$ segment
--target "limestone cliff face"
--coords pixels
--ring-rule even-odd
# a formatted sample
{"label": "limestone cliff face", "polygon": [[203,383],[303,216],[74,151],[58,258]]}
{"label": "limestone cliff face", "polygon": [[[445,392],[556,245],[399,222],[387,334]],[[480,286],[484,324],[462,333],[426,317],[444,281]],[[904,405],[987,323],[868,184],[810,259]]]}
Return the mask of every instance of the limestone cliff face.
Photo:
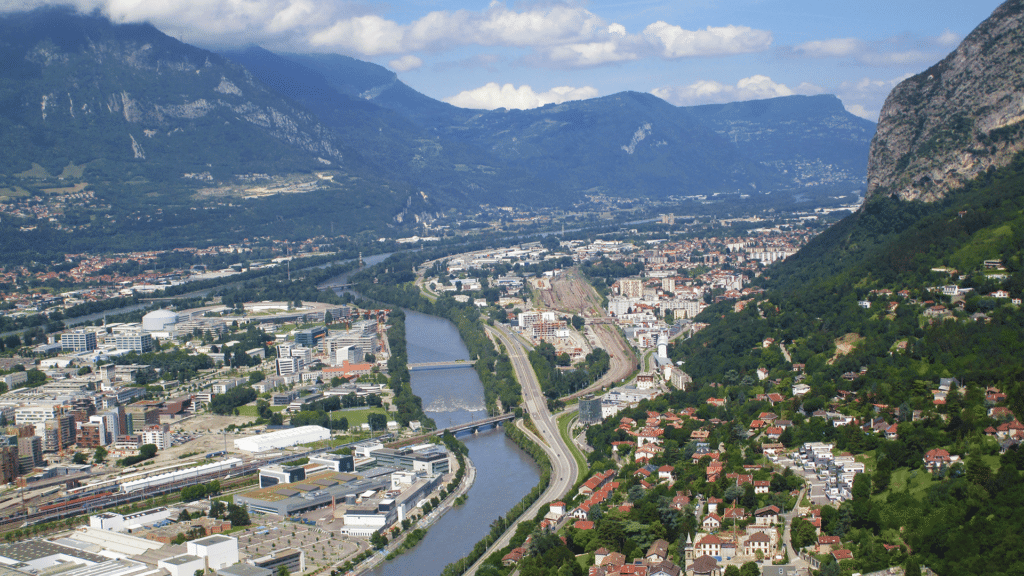
{"label": "limestone cliff face", "polygon": [[868,196],[891,195],[907,200],[936,201],[991,167],[1005,166],[1024,146],[1024,0],[1009,0],[994,11],[992,15],[967,36],[957,49],[931,68],[898,84],[886,100],[871,147],[868,169]]}

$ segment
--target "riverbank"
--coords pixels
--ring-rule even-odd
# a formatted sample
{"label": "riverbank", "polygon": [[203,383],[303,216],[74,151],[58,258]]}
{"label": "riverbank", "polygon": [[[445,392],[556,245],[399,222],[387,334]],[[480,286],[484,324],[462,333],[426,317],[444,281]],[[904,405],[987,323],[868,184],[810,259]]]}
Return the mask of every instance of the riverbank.
{"label": "riverbank", "polygon": [[418,520],[409,529],[404,531],[386,546],[354,569],[353,572],[358,575],[365,574],[384,562],[392,560],[405,551],[411,549],[421,542],[427,533],[421,534],[415,545],[404,548],[405,540],[416,530],[427,530],[450,510],[456,506],[455,501],[460,498],[467,495],[470,489],[476,481],[477,471],[470,458],[466,455],[463,460],[464,464],[459,468],[465,471],[464,477],[456,490],[450,493],[437,508]]}

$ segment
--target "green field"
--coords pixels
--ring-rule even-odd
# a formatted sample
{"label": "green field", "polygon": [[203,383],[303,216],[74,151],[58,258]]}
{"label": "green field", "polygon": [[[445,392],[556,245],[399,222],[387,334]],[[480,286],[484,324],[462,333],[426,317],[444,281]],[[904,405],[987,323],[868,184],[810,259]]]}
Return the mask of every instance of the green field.
{"label": "green field", "polygon": [[[257,409],[255,405],[246,405],[238,408],[240,416],[246,416],[257,417],[258,415]],[[287,407],[283,406],[270,406],[271,411],[278,412],[282,411]]]}
{"label": "green field", "polygon": [[563,439],[569,447],[578,464],[579,469],[577,482],[584,480],[589,469],[585,457],[572,441],[568,427],[570,421],[576,417],[575,413],[569,412],[558,418],[558,424],[560,433]]}
{"label": "green field", "polygon": [[349,410],[331,412],[331,418],[334,419],[344,417],[348,420],[350,429],[359,426],[368,421],[368,415],[374,413],[385,414],[389,420],[394,419],[382,408],[369,408],[365,409]]}
{"label": "green field", "polygon": [[922,468],[915,471],[905,468],[900,468],[892,472],[889,489],[872,497],[874,501],[884,502],[891,492],[902,492],[906,489],[909,489],[909,493],[916,499],[921,500],[924,496],[926,491],[932,484],[932,476]]}

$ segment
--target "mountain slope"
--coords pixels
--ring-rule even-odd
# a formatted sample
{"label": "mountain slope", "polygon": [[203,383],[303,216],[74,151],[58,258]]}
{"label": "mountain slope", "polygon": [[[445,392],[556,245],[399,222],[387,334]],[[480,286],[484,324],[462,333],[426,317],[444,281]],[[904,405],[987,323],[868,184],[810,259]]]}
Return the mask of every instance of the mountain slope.
{"label": "mountain slope", "polygon": [[576,101],[529,110],[465,110],[426,97],[401,82],[394,73],[382,67],[338,55],[284,55],[287,59],[317,72],[336,90],[397,112],[428,130],[427,134],[440,134],[449,148],[457,142],[468,145],[466,150],[490,155],[490,164],[530,173],[551,192],[545,202],[578,201],[584,193],[662,197],[672,195],[761,190],[841,183],[860,186],[864,179],[864,162],[874,125],[845,111],[835,96],[789,97],[724,105],[675,107],[651,95],[628,92],[584,101]]}
{"label": "mountain slope", "polygon": [[58,174],[70,161],[112,179],[127,180],[135,176],[181,179],[185,173],[208,172],[218,177],[249,172],[309,170],[326,162],[340,163],[344,156],[335,138],[316,118],[256,83],[245,70],[212,53],[180,43],[147,25],[113,25],[103,18],[78,15],[58,8],[0,16],[0,58],[11,65],[0,71],[0,130],[6,137],[0,141],[0,155],[7,159],[4,171],[18,172],[30,169],[33,161]]}
{"label": "mountain slope", "polygon": [[[343,57],[284,57],[259,48],[251,48],[242,52],[225,54],[233,61],[245,67],[256,79],[309,110],[343,142],[359,150],[360,157],[379,175],[393,181],[400,182],[441,197],[441,205],[475,206],[485,194],[493,201],[508,203],[542,201],[541,196],[530,191],[548,189],[550,184],[535,179],[529,174],[502,165],[489,155],[438,135],[396,111],[360,96],[362,90],[389,79],[387,70],[374,65]],[[339,67],[307,68],[306,63],[316,64],[323,61],[341,63]]]}
{"label": "mountain slope", "polygon": [[744,191],[782,184],[781,175],[774,169],[758,164],[743,155],[725,139],[682,110],[652,95],[627,92],[605,97],[546,106],[530,110],[498,110],[480,114],[461,124],[447,127],[447,133],[486,149],[511,166],[530,167],[539,177],[560,182],[577,193],[600,193],[614,195],[663,197],[673,195]]}
{"label": "mountain slope", "polygon": [[684,109],[730,141],[748,158],[783,171],[797,185],[863,181],[866,176],[866,158],[875,128],[874,123],[847,112],[839,99],[831,95],[793,96],[743,102],[688,107]]}
{"label": "mountain slope", "polygon": [[998,7],[990,17],[969,34],[955,51],[927,70],[902,82],[893,89],[882,109],[869,160],[868,195],[893,195],[905,199],[936,200],[992,167],[1005,166],[1024,146],[1024,124],[1024,55],[1020,50],[1024,39],[1024,0],[1011,0]]}

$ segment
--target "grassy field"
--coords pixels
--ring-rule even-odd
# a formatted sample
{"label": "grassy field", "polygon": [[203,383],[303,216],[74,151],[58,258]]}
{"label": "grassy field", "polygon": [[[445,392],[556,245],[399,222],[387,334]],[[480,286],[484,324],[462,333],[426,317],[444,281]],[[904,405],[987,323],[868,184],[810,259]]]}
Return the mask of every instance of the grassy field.
{"label": "grassy field", "polygon": [[[255,405],[246,405],[238,408],[240,416],[246,416],[257,417],[258,415],[257,409]],[[271,411],[278,412],[283,411],[287,406],[270,406]]]}
{"label": "grassy field", "polygon": [[368,409],[345,410],[333,412],[331,414],[332,419],[343,417],[347,418],[350,428],[357,427],[364,423],[368,422],[368,415],[374,413],[385,414],[390,421],[392,419],[383,408],[366,408]]}
{"label": "grassy field", "polygon": [[892,473],[889,490],[876,495],[871,498],[876,501],[884,502],[891,492],[902,492],[909,487],[909,493],[916,499],[920,500],[924,497],[926,490],[932,485],[932,478],[930,474],[923,469],[913,471],[907,468],[899,468]]}
{"label": "grassy field", "polygon": [[568,428],[569,424],[577,415],[573,413],[568,413],[557,419],[560,433],[563,439],[569,447],[578,464],[579,470],[577,482],[581,481],[585,478],[589,468],[587,464],[586,459],[573,442]]}

